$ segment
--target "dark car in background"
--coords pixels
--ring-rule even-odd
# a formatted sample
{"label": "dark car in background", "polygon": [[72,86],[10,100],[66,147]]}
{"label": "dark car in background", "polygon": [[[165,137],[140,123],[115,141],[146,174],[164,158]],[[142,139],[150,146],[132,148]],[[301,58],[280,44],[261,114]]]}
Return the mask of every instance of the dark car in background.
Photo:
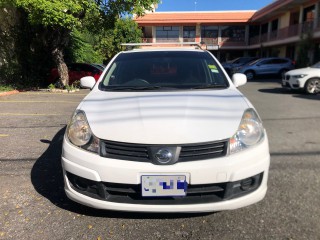
{"label": "dark car in background", "polygon": [[[102,64],[98,64],[77,63],[73,63],[71,64],[67,64],[69,77],[69,85],[73,84],[74,82],[79,80],[83,77],[87,76],[91,76],[95,78],[96,82],[98,80],[104,69]],[[55,68],[51,70],[51,72],[48,81],[49,84],[59,84],[59,74],[57,68]]]}
{"label": "dark car in background", "polygon": [[229,75],[231,75],[232,72],[231,71],[233,68],[242,66],[258,59],[257,57],[238,57],[240,58],[233,59],[233,60],[222,63],[222,65],[228,74]]}
{"label": "dark car in background", "polygon": [[232,74],[237,73],[242,73],[246,75],[247,76],[247,80],[253,80],[256,76],[269,75],[277,75],[283,77],[287,71],[291,70],[295,68],[295,62],[288,58],[270,57],[268,58],[261,58],[248,64],[238,67],[233,68],[232,70]]}

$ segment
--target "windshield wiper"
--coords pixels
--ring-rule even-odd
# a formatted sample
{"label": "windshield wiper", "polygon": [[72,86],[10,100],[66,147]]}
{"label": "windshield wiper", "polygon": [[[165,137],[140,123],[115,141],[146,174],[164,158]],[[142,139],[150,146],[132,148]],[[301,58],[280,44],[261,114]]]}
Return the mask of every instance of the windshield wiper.
{"label": "windshield wiper", "polygon": [[225,88],[228,86],[220,84],[211,85],[213,84],[209,84],[205,85],[201,85],[189,88],[192,89],[203,89],[218,88]]}

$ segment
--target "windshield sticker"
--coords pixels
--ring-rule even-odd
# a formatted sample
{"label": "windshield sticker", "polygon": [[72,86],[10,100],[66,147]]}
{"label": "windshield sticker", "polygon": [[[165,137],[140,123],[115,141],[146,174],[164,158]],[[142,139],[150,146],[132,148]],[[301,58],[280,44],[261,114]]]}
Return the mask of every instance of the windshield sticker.
{"label": "windshield sticker", "polygon": [[213,69],[217,70],[217,67],[214,65],[209,65],[207,66],[211,69]]}
{"label": "windshield sticker", "polygon": [[216,66],[214,65],[208,65],[208,66],[211,71],[211,72],[215,73],[219,73],[219,72]]}

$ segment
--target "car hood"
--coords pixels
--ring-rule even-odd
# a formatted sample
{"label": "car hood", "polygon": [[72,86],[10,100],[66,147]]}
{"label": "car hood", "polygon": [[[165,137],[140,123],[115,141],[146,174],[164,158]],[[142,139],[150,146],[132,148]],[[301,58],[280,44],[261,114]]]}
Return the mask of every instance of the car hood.
{"label": "car hood", "polygon": [[85,112],[85,113],[92,131],[94,135],[101,139],[123,142],[155,144],[167,144],[190,143],[205,142],[226,139],[231,137],[237,130],[241,120],[244,110],[249,108],[245,98],[235,89],[226,89],[224,90],[210,90],[167,92],[116,92],[94,91],[89,94],[78,107]]}
{"label": "car hood", "polygon": [[306,74],[310,74],[315,73],[319,75],[320,71],[320,69],[318,68],[312,68],[308,67],[306,68],[302,68],[288,71],[287,74],[292,75]]}

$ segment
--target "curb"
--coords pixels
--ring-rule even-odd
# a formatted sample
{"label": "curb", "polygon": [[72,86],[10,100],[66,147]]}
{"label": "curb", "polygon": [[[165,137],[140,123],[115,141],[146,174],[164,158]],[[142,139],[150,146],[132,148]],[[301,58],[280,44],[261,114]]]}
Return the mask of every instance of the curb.
{"label": "curb", "polygon": [[19,93],[19,91],[17,90],[11,90],[13,91],[4,92],[0,92],[0,98],[2,96],[6,96]]}

